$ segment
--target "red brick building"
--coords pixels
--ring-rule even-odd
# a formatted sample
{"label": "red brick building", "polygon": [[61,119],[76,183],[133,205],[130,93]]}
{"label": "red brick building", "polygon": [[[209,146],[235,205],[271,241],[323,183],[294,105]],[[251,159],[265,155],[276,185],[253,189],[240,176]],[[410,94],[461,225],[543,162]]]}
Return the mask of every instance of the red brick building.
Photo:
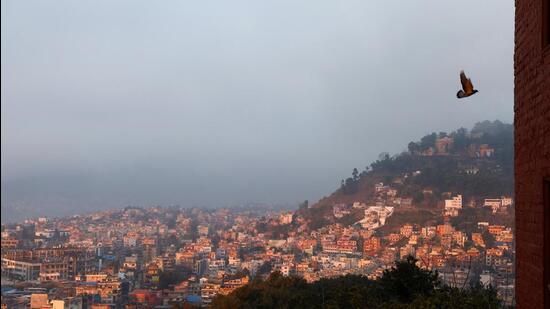
{"label": "red brick building", "polygon": [[516,232],[517,236],[516,251],[516,300],[518,308],[550,308],[550,215],[550,29],[549,20],[550,0],[516,0],[514,69],[515,73],[514,107],[515,115],[515,186],[516,208]]}

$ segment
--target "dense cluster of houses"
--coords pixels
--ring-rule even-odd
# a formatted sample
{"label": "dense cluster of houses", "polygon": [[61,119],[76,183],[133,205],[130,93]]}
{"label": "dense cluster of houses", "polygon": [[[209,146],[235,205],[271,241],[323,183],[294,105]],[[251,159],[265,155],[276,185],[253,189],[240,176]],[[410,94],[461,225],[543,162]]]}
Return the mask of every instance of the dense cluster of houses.
{"label": "dense cluster of houses", "polygon": [[[512,227],[479,220],[473,230],[463,230],[451,222],[467,207],[489,208],[494,214],[507,214],[513,203],[511,196],[464,203],[463,195],[447,193],[436,221],[430,223],[405,222],[392,230],[382,229],[400,212],[412,209],[412,198],[399,195],[399,190],[383,182],[373,186],[374,198],[372,202],[336,203],[329,214],[335,221],[359,213],[363,218],[350,224],[331,223],[314,229],[308,227],[308,222],[297,212],[256,211],[223,209],[212,210],[161,208],[130,208],[55,219],[40,218],[2,226],[2,276],[3,280],[2,303],[11,308],[133,308],[170,306],[185,303],[207,307],[217,295],[230,293],[256,277],[265,277],[276,270],[286,276],[300,276],[309,281],[348,274],[358,274],[377,278],[397,260],[411,255],[418,259],[418,266],[438,270],[444,283],[459,287],[476,280],[495,286],[500,297],[510,304],[514,291],[514,236]],[[268,229],[278,229],[286,232],[283,237],[274,238]],[[426,187],[425,194],[434,192]]]}

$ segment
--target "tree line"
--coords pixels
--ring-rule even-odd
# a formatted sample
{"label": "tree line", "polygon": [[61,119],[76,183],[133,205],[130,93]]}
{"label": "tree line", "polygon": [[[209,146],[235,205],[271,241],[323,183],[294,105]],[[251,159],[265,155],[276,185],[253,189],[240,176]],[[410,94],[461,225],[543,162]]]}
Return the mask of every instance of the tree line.
{"label": "tree line", "polygon": [[225,296],[221,295],[215,298],[211,307],[220,309],[231,308],[500,308],[501,304],[494,289],[490,286],[483,286],[479,282],[475,282],[464,288],[453,288],[442,283],[436,271],[427,270],[418,267],[416,259],[410,256],[404,260],[396,261],[393,267],[384,271],[383,275],[378,280],[372,280],[360,275],[348,275],[335,278],[326,278],[310,283],[299,277],[286,277],[277,272],[272,273],[267,280],[256,279],[249,284],[236,290]]}

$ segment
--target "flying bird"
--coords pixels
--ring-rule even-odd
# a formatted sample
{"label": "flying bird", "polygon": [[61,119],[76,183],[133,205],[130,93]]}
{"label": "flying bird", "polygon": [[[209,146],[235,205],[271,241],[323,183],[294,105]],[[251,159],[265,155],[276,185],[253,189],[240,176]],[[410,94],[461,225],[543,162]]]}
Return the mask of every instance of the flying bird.
{"label": "flying bird", "polygon": [[468,97],[478,92],[478,90],[475,90],[472,83],[470,79],[466,77],[464,71],[460,71],[460,79],[462,87],[462,90],[457,91],[457,98],[463,98]]}

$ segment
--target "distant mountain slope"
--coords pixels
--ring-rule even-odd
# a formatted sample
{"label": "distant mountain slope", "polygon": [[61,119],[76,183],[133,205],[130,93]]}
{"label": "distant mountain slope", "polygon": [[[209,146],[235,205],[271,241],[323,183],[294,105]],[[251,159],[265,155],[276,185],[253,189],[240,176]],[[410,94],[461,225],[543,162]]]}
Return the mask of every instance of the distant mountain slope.
{"label": "distant mountain slope", "polygon": [[406,222],[418,224],[436,220],[437,216],[441,217],[442,201],[453,194],[461,194],[465,203],[479,204],[486,198],[492,198],[513,195],[513,125],[497,121],[478,122],[470,131],[462,128],[450,133],[443,132],[428,134],[418,141],[409,143],[407,152],[392,156],[386,153],[381,154],[378,160],[361,172],[355,169],[350,177],[342,181],[339,189],[310,207],[301,207],[296,213],[296,217],[306,222],[310,229],[315,229],[332,223],[351,224],[361,219],[364,212],[360,209],[353,209],[345,216],[337,219],[333,214],[334,206],[340,204],[348,206],[356,202],[372,205],[384,203],[375,194],[375,184],[382,183],[395,189],[398,197],[412,204],[405,207],[396,207],[395,215],[391,217],[385,229],[392,229],[392,225],[398,226]]}

